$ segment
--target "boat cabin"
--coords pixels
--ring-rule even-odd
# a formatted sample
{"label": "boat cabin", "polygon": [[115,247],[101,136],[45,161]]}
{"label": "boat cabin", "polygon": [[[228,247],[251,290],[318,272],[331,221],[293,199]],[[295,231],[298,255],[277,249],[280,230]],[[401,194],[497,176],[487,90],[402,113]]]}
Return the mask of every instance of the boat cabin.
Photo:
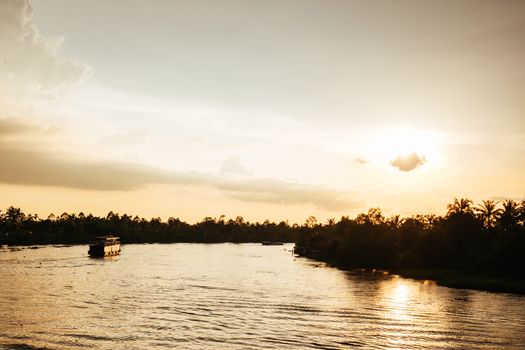
{"label": "boat cabin", "polygon": [[121,251],[120,246],[120,238],[115,236],[110,235],[108,236],[103,236],[95,237],[93,241],[89,243],[89,247],[88,254],[93,257],[102,257],[119,255]]}

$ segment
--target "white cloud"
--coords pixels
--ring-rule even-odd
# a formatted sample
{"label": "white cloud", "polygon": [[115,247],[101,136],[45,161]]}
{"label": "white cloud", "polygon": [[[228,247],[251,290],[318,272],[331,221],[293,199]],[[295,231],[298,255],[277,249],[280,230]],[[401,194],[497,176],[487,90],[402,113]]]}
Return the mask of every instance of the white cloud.
{"label": "white cloud", "polygon": [[41,34],[33,20],[33,10],[29,0],[2,0],[0,4],[0,106],[5,112],[18,113],[24,111],[29,107],[34,107],[40,104],[59,100],[74,85],[88,78],[91,74],[91,69],[84,64],[75,60],[62,59],[57,55],[63,42],[63,38],[50,38]]}
{"label": "white cloud", "polygon": [[251,173],[241,162],[239,157],[230,157],[227,159],[223,161],[220,171],[221,174],[232,174],[247,175]]}

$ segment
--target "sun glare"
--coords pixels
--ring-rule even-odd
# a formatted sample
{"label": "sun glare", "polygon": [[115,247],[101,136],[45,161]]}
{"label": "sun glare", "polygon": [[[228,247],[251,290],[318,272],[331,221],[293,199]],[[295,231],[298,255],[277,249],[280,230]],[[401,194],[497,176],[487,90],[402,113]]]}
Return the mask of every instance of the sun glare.
{"label": "sun glare", "polygon": [[408,158],[414,154],[429,163],[435,163],[439,158],[439,150],[440,142],[442,138],[440,133],[431,130],[408,128],[410,127],[394,127],[383,129],[372,133],[364,143],[363,151],[367,158],[380,164],[388,164],[396,159]]}

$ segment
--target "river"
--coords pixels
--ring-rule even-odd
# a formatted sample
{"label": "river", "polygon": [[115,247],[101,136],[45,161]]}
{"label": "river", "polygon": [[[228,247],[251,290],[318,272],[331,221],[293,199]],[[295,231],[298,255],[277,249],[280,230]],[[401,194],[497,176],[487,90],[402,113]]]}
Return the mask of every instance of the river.
{"label": "river", "polygon": [[0,349],[28,350],[45,349],[273,349],[525,349],[525,296],[446,288],[431,283],[362,271],[346,272],[291,255],[291,245],[277,246],[264,246],[257,244],[153,244],[123,246],[121,255],[115,258],[95,259],[87,257],[87,246],[25,248],[0,251]]}

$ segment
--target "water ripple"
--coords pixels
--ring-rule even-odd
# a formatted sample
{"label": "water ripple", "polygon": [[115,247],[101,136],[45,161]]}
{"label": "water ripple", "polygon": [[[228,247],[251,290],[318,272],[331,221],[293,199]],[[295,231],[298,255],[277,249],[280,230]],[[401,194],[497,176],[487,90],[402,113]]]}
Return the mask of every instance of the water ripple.
{"label": "water ripple", "polygon": [[0,349],[26,350],[95,348],[100,349],[304,349],[500,349],[525,349],[525,298],[512,295],[450,289],[395,277],[372,274],[360,271],[344,272],[292,257],[286,248],[251,244],[241,245],[211,245],[180,244],[176,245],[132,245],[123,247],[123,254],[118,258],[93,260],[86,257],[86,246],[40,247],[34,250],[22,249],[0,253],[0,274],[6,282],[0,285]]}

